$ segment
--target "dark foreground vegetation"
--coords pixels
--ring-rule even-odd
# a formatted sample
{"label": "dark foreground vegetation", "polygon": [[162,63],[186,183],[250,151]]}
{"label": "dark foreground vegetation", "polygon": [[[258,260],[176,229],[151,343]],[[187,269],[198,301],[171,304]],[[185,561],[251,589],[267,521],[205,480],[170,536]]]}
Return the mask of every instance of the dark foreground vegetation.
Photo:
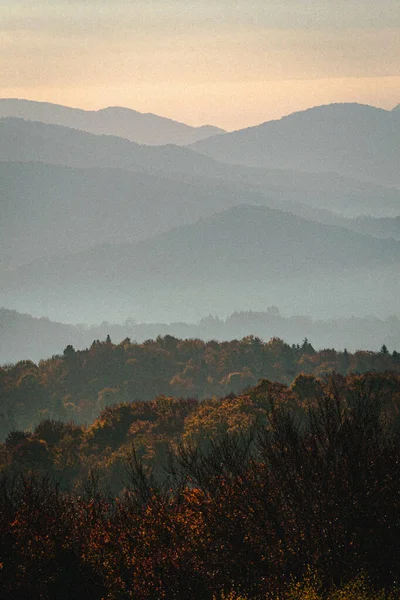
{"label": "dark foreground vegetation", "polygon": [[400,576],[399,552],[400,540],[400,376],[393,372],[371,373],[344,375],[337,373],[323,378],[302,374],[289,386],[264,380],[241,394],[202,402],[162,397],[152,401],[120,404],[105,409],[90,427],[45,420],[31,432],[11,431],[0,449],[3,474],[0,491],[0,571],[2,598],[23,599],[84,598],[113,600],[175,598],[205,600],[215,598],[288,598],[349,600],[390,597],[382,593],[375,596],[373,590],[393,589],[391,599],[399,597],[394,587]]}

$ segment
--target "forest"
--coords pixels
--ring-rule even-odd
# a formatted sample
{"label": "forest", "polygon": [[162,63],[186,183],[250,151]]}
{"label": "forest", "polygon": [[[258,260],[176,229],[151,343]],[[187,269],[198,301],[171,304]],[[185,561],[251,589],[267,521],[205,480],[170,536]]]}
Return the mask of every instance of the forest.
{"label": "forest", "polygon": [[[239,394],[203,400],[159,396],[151,401],[124,402],[104,408],[92,423],[83,425],[46,418],[31,431],[11,430],[1,447],[0,522],[1,583],[5,598],[157,599],[162,598],[219,599],[238,598],[360,600],[398,598],[400,513],[399,495],[400,483],[400,373],[395,371],[324,375],[298,374],[290,385],[263,379]],[[72,351],[60,360],[71,361]],[[315,355],[309,347],[307,356]]]}
{"label": "forest", "polygon": [[41,420],[50,419],[75,422],[81,424],[92,422],[106,406],[113,404],[149,401],[160,395],[202,399],[225,396],[255,385],[263,378],[290,385],[300,373],[318,377],[334,371],[342,374],[375,371],[400,371],[400,355],[395,349],[391,354],[385,345],[377,352],[362,350],[353,353],[331,349],[316,351],[307,338],[300,344],[289,345],[278,337],[265,342],[255,336],[224,342],[211,341],[205,342],[199,339],[179,339],[169,335],[140,343],[132,342],[128,338],[115,345],[108,335],[105,341],[95,340],[88,349],[77,351],[69,344],[60,355],[34,363],[30,361],[22,361],[0,367],[0,441],[12,430],[32,430]]}

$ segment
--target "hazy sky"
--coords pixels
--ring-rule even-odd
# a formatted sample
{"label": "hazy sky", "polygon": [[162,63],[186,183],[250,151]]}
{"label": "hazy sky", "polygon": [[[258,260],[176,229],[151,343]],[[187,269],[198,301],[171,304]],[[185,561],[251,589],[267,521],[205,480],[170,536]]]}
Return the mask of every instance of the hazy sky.
{"label": "hazy sky", "polygon": [[388,108],[400,103],[400,0],[209,0],[29,0],[0,0],[0,97],[16,97],[50,101],[90,109],[113,105],[129,106],[143,112],[152,112],[197,125],[209,123],[232,129],[254,124],[314,105],[340,101],[358,101]]}

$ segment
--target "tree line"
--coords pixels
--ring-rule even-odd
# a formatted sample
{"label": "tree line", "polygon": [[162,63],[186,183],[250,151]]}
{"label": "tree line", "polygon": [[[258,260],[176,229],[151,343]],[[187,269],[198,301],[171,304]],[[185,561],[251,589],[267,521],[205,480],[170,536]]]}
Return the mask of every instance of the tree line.
{"label": "tree line", "polygon": [[94,341],[89,349],[77,351],[69,344],[61,354],[38,362],[22,361],[0,367],[0,440],[14,429],[32,429],[45,418],[89,424],[107,406],[118,403],[149,401],[160,395],[202,399],[237,393],[264,378],[290,385],[300,373],[311,374],[318,377],[330,372],[337,372],[342,374],[391,371],[400,372],[400,355],[394,350],[391,354],[384,345],[380,352],[364,351],[351,352],[328,349],[316,351],[306,338],[302,344],[289,345],[277,337],[265,342],[253,335],[227,342],[205,341],[198,339],[179,339],[168,335],[136,344],[128,338],[115,345],[109,337],[104,341]]}

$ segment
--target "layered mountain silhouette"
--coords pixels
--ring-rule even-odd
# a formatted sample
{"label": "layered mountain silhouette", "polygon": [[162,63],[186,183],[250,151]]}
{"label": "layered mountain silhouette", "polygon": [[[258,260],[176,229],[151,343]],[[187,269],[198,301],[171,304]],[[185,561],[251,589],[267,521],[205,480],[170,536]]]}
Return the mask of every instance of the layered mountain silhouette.
{"label": "layered mountain silhouette", "polygon": [[[377,273],[389,273],[389,281],[398,281],[400,273],[400,242],[379,239],[340,228],[309,221],[281,211],[256,206],[240,206],[201,220],[197,224],[183,226],[136,244],[101,245],[85,252],[34,262],[11,272],[3,278],[4,286],[0,294],[0,303],[6,306],[13,306],[12,302],[19,302],[16,308],[21,311],[21,299],[38,305],[52,298],[56,304],[62,300],[58,313],[63,320],[63,302],[68,304],[73,296],[78,304],[91,302],[93,315],[100,317],[96,306],[111,299],[115,307],[122,298],[133,307],[138,303],[147,308],[156,302],[164,303],[169,296],[171,304],[179,298],[178,304],[170,307],[170,312],[177,320],[184,310],[186,290],[197,300],[199,310],[205,295],[212,299],[217,289],[226,306],[234,304],[233,309],[244,306],[256,289],[265,291],[276,286],[284,296],[289,284],[296,284],[299,294],[308,294],[299,305],[310,305],[310,292],[321,294],[329,281],[338,284],[336,302],[344,295],[348,299],[348,285],[353,285],[357,277],[369,285],[375,285]],[[365,294],[366,286],[357,282],[357,290],[362,298]],[[379,295],[384,291],[377,283]],[[357,305],[353,294],[350,301]]]}
{"label": "layered mountain silhouette", "polygon": [[346,348],[352,352],[360,348],[379,349],[383,343],[389,348],[397,348],[400,343],[400,320],[394,316],[385,320],[374,317],[316,320],[300,315],[288,317],[281,315],[277,307],[270,307],[262,312],[246,311],[233,313],[225,319],[211,316],[205,317],[194,323],[175,322],[171,323],[136,323],[132,319],[120,324],[106,322],[101,324],[88,326],[65,324],[52,321],[45,317],[37,318],[11,310],[0,308],[0,334],[2,341],[0,348],[0,365],[28,359],[35,361],[61,353],[70,343],[75,349],[86,349],[97,339],[104,340],[109,334],[114,343],[118,343],[127,338],[141,342],[146,340],[168,335],[186,339],[193,338],[222,341],[242,338],[252,334],[265,340],[275,337],[279,337],[290,343],[300,343],[307,337],[315,348],[325,348],[333,345],[337,350]]}
{"label": "layered mountain silhouette", "polygon": [[245,199],[248,203],[264,204],[263,196],[250,188],[247,192],[219,181],[210,181],[205,178],[194,183],[167,178],[160,175],[119,169],[97,168],[82,169],[37,163],[0,163],[0,200],[2,217],[0,221],[0,264],[5,268],[15,267],[36,258],[80,251],[102,243],[135,242],[180,225],[187,224],[226,208],[242,203]]}
{"label": "layered mountain silhouette", "polygon": [[[180,225],[193,223],[201,218],[240,204],[261,205],[281,209],[314,221],[331,224],[382,237],[399,237],[399,218],[377,219],[369,218],[349,219],[342,217],[347,214],[400,214],[400,192],[396,192],[375,186],[326,178],[322,175],[304,182],[294,174],[286,173],[286,187],[282,174],[280,182],[275,172],[264,172],[264,182],[257,184],[226,178],[176,175],[168,177],[163,174],[106,168],[91,168],[83,169],[38,163],[0,162],[0,268],[9,269],[38,258],[80,251],[102,243],[135,242]],[[334,212],[321,208],[330,206]]]}
{"label": "layered mountain silhouette", "polygon": [[18,117],[28,120],[64,126],[97,134],[102,134],[122,137],[140,144],[153,145],[175,144],[180,145],[189,144],[219,133],[224,133],[223,129],[209,125],[194,127],[163,117],[149,113],[142,113],[128,108],[115,106],[95,111],[84,110],[51,103],[9,98],[0,100],[0,117]]}
{"label": "layered mountain silhouette", "polygon": [[130,315],[147,321],[195,319],[208,312],[221,315],[244,309],[264,310],[266,303],[279,305],[283,310],[326,317],[336,314],[389,314],[398,310],[399,282],[399,240],[400,190],[395,187],[398,175],[399,142],[397,113],[358,105],[332,105],[298,113],[274,122],[230,134],[218,135],[185,148],[176,145],[144,146],[118,136],[99,135],[58,125],[12,117],[0,118],[0,305],[65,321],[122,320]]}
{"label": "layered mountain silhouette", "polygon": [[[95,135],[63,127],[11,118],[0,119],[0,188],[2,211],[2,265],[17,265],[26,256],[33,258],[63,250],[79,249],[106,241],[135,241],[177,225],[191,222],[222,209],[242,203],[262,205],[282,209],[313,220],[345,226],[331,211],[348,218],[363,215],[395,217],[400,214],[400,190],[358,181],[332,173],[314,174],[233,166],[221,163],[188,149],[171,145],[160,147],[144,147],[117,137]],[[7,161],[39,161],[53,165],[16,164]],[[21,242],[7,245],[10,234]]]}
{"label": "layered mountain silhouette", "polygon": [[[213,155],[215,160],[192,150],[171,145],[156,147],[141,146],[125,139],[113,136],[98,136],[69,128],[12,118],[0,119],[0,161],[35,161],[77,167],[112,167],[139,170],[159,170],[164,173],[180,173],[228,178],[263,185],[267,182],[271,185],[299,188],[318,192],[322,182],[318,178],[323,172],[324,180],[322,186],[346,188],[355,186],[351,179],[363,179],[374,178],[374,165],[379,165],[379,177],[386,187],[399,177],[399,129],[400,119],[392,112],[362,106],[367,117],[370,110],[385,126],[380,130],[367,122],[355,123],[350,127],[346,120],[340,121],[341,114],[347,115],[346,105],[337,105],[340,115],[330,115],[330,107],[321,107],[300,113],[250,129],[211,138],[206,142],[193,145],[193,149]],[[263,163],[264,168],[240,169],[216,161],[246,163],[251,166]],[[314,171],[319,173],[287,173],[288,169],[304,171]],[[365,152],[375,156],[369,160],[364,157]],[[330,118],[325,120],[323,115],[325,108]],[[338,173],[346,178],[345,182],[338,177]],[[355,163],[359,163],[365,171],[361,171]],[[359,191],[365,191],[359,182]],[[319,121],[314,115],[314,110],[319,117]]]}
{"label": "layered mountain silhouette", "polygon": [[202,173],[206,172],[209,165],[213,165],[215,161],[190,150],[173,145],[151,147],[137,144],[121,137],[104,135],[100,136],[62,126],[52,125],[15,118],[0,119],[0,161],[20,161],[24,162],[35,161],[81,168],[90,167],[104,167],[125,168],[139,171],[145,169],[164,170],[170,172],[182,170],[190,170]]}
{"label": "layered mountain silhouette", "polygon": [[[203,219],[192,225],[183,226],[135,244],[100,245],[86,252],[46,261],[47,268],[45,278],[49,277],[53,266],[55,278],[62,281],[101,279],[106,275],[109,280],[122,281],[128,278],[136,281],[187,282],[201,282],[231,280],[244,281],[268,277],[304,276],[313,272],[328,274],[338,270],[391,265],[400,266],[400,243],[392,240],[384,240],[352,232],[346,229],[312,222],[278,210],[254,206],[238,206]],[[20,270],[33,273],[32,264]]]}
{"label": "layered mountain silhouette", "polygon": [[0,161],[37,162],[81,168],[114,168],[149,172],[186,180],[198,184],[200,177],[224,180],[252,187],[275,201],[300,202],[319,208],[336,211],[348,216],[367,214],[374,216],[397,216],[400,212],[400,190],[370,183],[357,181],[353,178],[332,173],[306,173],[277,169],[253,168],[225,164],[189,149],[171,145],[156,147],[141,146],[121,138],[110,136],[98,136],[69,128],[12,118],[0,119]]}
{"label": "layered mountain silhouette", "polygon": [[400,185],[400,114],[398,110],[390,111],[359,104],[331,104],[310,109],[253,127],[222,135],[218,135],[192,145],[194,149],[220,161],[251,166],[299,170],[311,172],[332,171],[359,179],[378,182],[387,185]]}

